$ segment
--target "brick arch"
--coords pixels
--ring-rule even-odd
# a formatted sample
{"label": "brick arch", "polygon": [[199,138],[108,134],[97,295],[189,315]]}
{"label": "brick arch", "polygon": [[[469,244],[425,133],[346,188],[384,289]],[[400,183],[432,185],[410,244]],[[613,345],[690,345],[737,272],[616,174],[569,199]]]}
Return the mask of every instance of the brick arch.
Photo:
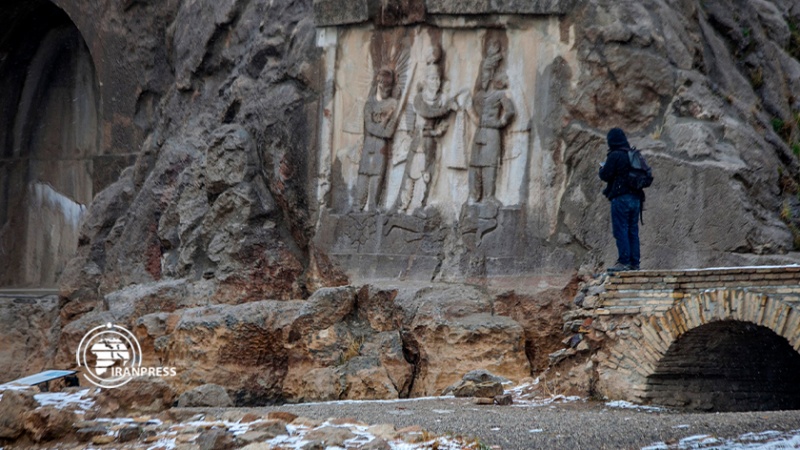
{"label": "brick arch", "polygon": [[796,352],[800,352],[800,309],[792,302],[784,300],[780,295],[755,292],[745,289],[717,289],[687,295],[662,314],[635,318],[624,339],[619,339],[608,350],[611,356],[601,371],[614,373],[611,377],[606,376],[607,390],[612,397],[623,398],[640,403],[649,401],[648,390],[648,377],[654,375],[659,363],[679,338],[691,331],[714,322],[733,321],[753,324],[767,329],[786,340]]}

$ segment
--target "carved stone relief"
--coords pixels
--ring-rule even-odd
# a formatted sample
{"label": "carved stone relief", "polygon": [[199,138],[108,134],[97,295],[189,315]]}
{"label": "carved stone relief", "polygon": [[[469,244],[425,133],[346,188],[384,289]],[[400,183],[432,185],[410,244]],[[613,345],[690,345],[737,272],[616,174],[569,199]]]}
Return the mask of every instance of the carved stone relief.
{"label": "carved stone relief", "polygon": [[[448,278],[439,274],[443,267],[466,276],[491,274],[495,265],[510,264],[526,246],[502,244],[512,236],[547,236],[553,230],[529,230],[530,226],[554,223],[559,211],[541,198],[557,198],[563,187],[541,176],[541,164],[560,159],[550,154],[552,133],[536,121],[537,93],[547,89],[537,85],[537,78],[557,57],[570,62],[569,47],[557,18],[532,18],[514,28],[441,28],[425,25],[376,29],[368,25],[341,27],[332,39],[330,28],[320,33],[332,92],[326,91],[319,163],[318,199],[323,211],[318,220],[341,231],[323,234],[317,243],[352,264],[354,258],[370,267],[360,275],[375,277],[387,266],[387,277]],[[499,241],[490,238],[495,232],[505,236]]]}
{"label": "carved stone relief", "polygon": [[517,113],[507,92],[508,80],[500,66],[504,56],[501,44],[498,39],[491,39],[481,66],[479,88],[473,99],[470,114],[477,127],[472,143],[472,149],[469,164],[469,185],[470,201],[474,203],[495,201],[495,196],[498,167],[500,163],[503,146],[503,132]]}

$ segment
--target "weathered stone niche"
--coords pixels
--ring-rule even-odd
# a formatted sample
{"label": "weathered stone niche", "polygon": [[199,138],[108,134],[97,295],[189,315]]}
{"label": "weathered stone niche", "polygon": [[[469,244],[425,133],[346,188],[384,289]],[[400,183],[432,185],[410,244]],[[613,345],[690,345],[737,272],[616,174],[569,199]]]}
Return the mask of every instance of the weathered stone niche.
{"label": "weathered stone niche", "polygon": [[53,287],[66,262],[72,257],[77,247],[79,221],[95,190],[93,183],[94,163],[92,157],[99,153],[99,92],[93,61],[83,37],[66,13],[48,1],[6,2],[0,9],[4,38],[0,44],[0,76],[5,92],[0,102],[0,248],[5,264],[0,265],[0,286],[26,286]]}
{"label": "weathered stone niche", "polygon": [[524,8],[518,5],[492,6],[481,3],[427,2],[424,9],[409,3],[402,12],[371,8],[335,9],[338,2],[317,2],[318,45],[324,48],[326,75],[316,197],[320,205],[317,240],[355,279],[400,278],[423,280],[462,280],[475,277],[500,282],[513,280],[548,284],[548,276],[574,270],[574,255],[558,242],[558,205],[566,187],[565,143],[557,137],[560,88],[577,68],[573,29],[558,16],[568,8],[565,2],[527,2]]}

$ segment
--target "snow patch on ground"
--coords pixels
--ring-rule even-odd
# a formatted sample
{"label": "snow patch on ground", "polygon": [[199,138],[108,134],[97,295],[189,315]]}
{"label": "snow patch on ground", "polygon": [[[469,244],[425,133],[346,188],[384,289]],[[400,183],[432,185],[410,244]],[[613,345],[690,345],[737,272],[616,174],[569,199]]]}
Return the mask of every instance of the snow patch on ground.
{"label": "snow patch on ground", "polygon": [[588,399],[577,396],[567,396],[560,394],[551,394],[543,393],[539,386],[541,380],[537,377],[533,382],[519,385],[511,389],[506,390],[504,394],[511,394],[513,398],[513,406],[532,407],[536,407],[551,406],[555,403],[566,403],[580,401],[585,401]]}
{"label": "snow patch on ground", "polygon": [[400,403],[415,402],[429,400],[451,399],[456,398],[452,395],[445,395],[443,396],[420,397],[412,398],[377,400],[343,400],[319,402],[314,402],[302,403],[303,406],[334,405],[345,405],[375,403],[383,404]]}
{"label": "snow patch on ground", "polygon": [[783,450],[800,448],[800,429],[788,432],[768,431],[757,433],[747,433],[732,439],[726,439],[704,434],[686,437],[673,444],[668,444],[664,442],[658,442],[642,448],[642,450],[757,450]]}
{"label": "snow patch on ground", "polygon": [[573,396],[555,395],[548,397],[537,397],[530,399],[514,399],[513,406],[524,407],[538,407],[549,406],[558,403],[567,403],[587,400],[585,398],[578,396]]}
{"label": "snow patch on ground", "polygon": [[606,406],[611,408],[630,409],[652,412],[664,412],[668,410],[662,407],[641,405],[635,404],[627,401],[619,400],[617,401],[610,401],[605,403]]}
{"label": "snow patch on ground", "polygon": [[[283,449],[301,449],[310,442],[304,438],[310,431],[325,427],[337,427],[349,430],[355,437],[345,441],[345,447],[350,448],[364,445],[377,438],[367,431],[369,427],[364,425],[356,424],[334,424],[327,421],[314,428],[303,426],[286,425],[288,434],[284,434],[268,440],[263,441],[263,443]],[[392,450],[418,450],[434,448],[445,450],[460,450],[464,448],[464,443],[456,439],[444,436],[437,436],[420,443],[408,443],[398,439],[387,441]],[[248,432],[251,426],[264,422],[262,418],[251,422],[231,421],[220,421],[210,422],[201,419],[184,423],[180,425],[194,427],[200,430],[218,426],[224,427],[235,436],[240,436]],[[170,439],[166,436],[150,448],[164,447],[170,449],[175,448],[175,439]],[[328,446],[328,450],[340,449],[341,447]]]}

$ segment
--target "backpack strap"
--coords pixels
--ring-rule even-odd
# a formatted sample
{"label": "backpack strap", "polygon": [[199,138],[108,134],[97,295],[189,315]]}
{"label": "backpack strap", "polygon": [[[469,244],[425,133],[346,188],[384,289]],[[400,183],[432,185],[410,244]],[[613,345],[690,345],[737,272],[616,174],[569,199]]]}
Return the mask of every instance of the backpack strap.
{"label": "backpack strap", "polygon": [[641,191],[640,204],[640,222],[643,226],[644,225],[643,218],[643,214],[645,202],[645,194],[643,190]]}

